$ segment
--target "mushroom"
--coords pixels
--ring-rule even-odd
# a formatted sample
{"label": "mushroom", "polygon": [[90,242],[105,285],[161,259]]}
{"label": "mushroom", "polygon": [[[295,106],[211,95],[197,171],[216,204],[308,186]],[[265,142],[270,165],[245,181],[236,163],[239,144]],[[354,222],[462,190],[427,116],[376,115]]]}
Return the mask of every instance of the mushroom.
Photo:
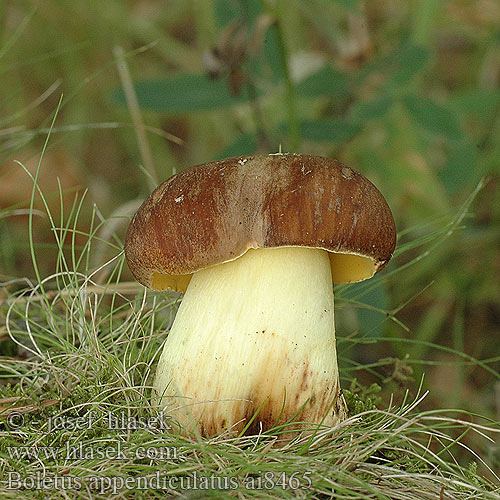
{"label": "mushroom", "polygon": [[334,319],[333,283],[350,283],[370,278],[387,264],[394,250],[396,237],[394,221],[386,201],[374,185],[360,174],[335,160],[314,156],[287,154],[273,154],[231,158],[196,166],[176,174],[156,188],[134,216],[126,235],[125,254],[130,270],[140,283],[155,290],[173,290],[185,293],[163,347],[154,383],[155,401],[186,429],[208,437],[229,429],[254,433],[291,420],[332,426],[346,418],[347,413],[338,375]]}

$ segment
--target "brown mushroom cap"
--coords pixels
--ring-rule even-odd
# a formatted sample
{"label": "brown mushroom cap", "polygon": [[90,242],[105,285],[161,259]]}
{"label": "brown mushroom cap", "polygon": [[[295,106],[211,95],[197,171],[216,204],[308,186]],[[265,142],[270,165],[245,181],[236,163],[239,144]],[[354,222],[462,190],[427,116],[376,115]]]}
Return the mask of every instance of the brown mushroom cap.
{"label": "brown mushroom cap", "polygon": [[372,276],[387,264],[395,248],[396,232],[392,214],[384,198],[374,185],[360,174],[335,160],[315,156],[288,154],[272,154],[230,158],[192,167],[173,176],[157,187],[136,213],[129,227],[125,242],[125,253],[128,264],[135,278],[146,287],[185,291],[192,273],[204,268],[236,259],[252,248],[301,247],[319,248],[330,252],[333,283],[361,281]]}

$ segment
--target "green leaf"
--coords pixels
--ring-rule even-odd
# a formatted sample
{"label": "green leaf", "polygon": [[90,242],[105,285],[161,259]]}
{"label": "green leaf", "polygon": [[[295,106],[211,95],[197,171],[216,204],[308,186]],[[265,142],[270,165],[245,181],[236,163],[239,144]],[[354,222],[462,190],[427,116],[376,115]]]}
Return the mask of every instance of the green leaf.
{"label": "green leaf", "polygon": [[[244,92],[239,96],[234,96],[229,89],[226,80],[212,80],[204,75],[187,74],[165,79],[160,79],[139,81],[134,84],[140,108],[156,111],[175,113],[210,110],[224,108],[246,101],[247,97]],[[122,104],[126,103],[123,89],[118,89],[111,98]]]}
{"label": "green leaf", "polygon": [[350,114],[351,120],[356,123],[362,123],[368,120],[382,118],[391,106],[394,101],[393,97],[385,95],[368,102],[357,102],[352,106]]}
{"label": "green leaf", "polygon": [[240,17],[245,24],[253,25],[258,15],[262,10],[259,0],[245,0],[244,2],[240,0],[216,0],[214,5],[215,9],[215,16],[219,27],[222,27],[226,25],[230,22]]}
{"label": "green leaf", "polygon": [[473,181],[476,182],[484,173],[479,165],[479,160],[476,148],[473,144],[469,142],[461,143],[450,151],[446,165],[439,172],[439,177],[446,189],[450,193],[454,193],[460,189],[470,185]]}
{"label": "green leaf", "polygon": [[[279,82],[282,78],[282,69],[280,59],[280,51],[276,25],[272,24],[266,31],[263,45],[255,55],[246,59],[245,64],[249,72],[253,77],[254,81],[261,79],[264,81]],[[263,15],[262,2],[259,0],[215,0],[215,16],[221,31],[228,27],[237,20],[241,21],[242,29],[247,29],[248,33],[252,33],[256,28],[259,16]],[[239,37],[235,34],[233,40]]]}
{"label": "green leaf", "polygon": [[234,19],[242,15],[241,3],[237,0],[215,0],[214,5],[214,11],[216,20],[219,27],[223,27]]}
{"label": "green leaf", "polygon": [[250,155],[255,153],[257,148],[257,140],[254,134],[244,134],[239,136],[238,136],[236,140],[229,145],[222,151],[217,155],[215,159],[219,159],[243,155]]}
{"label": "green leaf", "polygon": [[[257,63],[261,62],[260,66],[266,66],[259,68],[259,74],[271,81],[278,82],[284,78],[279,46],[278,27],[274,24],[269,27],[266,33],[263,50],[264,58],[257,57],[254,61]],[[264,60],[266,64],[264,65]]]}
{"label": "green leaf", "polygon": [[461,130],[459,121],[456,115],[448,108],[438,104],[426,98],[419,97],[408,95],[403,100],[412,120],[419,126],[434,135],[443,136],[452,140],[460,140],[464,139],[464,135]]}
{"label": "green leaf", "polygon": [[364,334],[371,337],[377,337],[382,335],[386,316],[385,312],[389,307],[389,296],[386,288],[385,283],[379,282],[375,288],[372,284],[368,287],[369,291],[365,292],[359,301],[367,307],[360,306],[357,309],[357,315],[360,331]]}
{"label": "green leaf", "polygon": [[481,118],[482,123],[487,123],[493,119],[500,106],[500,92],[491,90],[481,89],[475,89],[451,95],[449,101],[450,106],[456,113],[466,115],[472,115]]}
{"label": "green leaf", "polygon": [[419,73],[423,71],[430,58],[430,54],[428,50],[422,46],[412,45],[408,45],[401,48],[401,50],[395,53],[392,61],[391,62],[391,68],[395,71],[391,79],[398,86],[406,85]]}
{"label": "green leaf", "polygon": [[300,125],[301,136],[305,139],[315,141],[321,141],[344,142],[350,139],[358,132],[359,128],[358,126],[344,120],[333,120],[323,120],[303,121]]}
{"label": "green leaf", "polygon": [[360,0],[322,0],[326,3],[336,3],[341,5],[349,9],[350,10],[355,10],[358,6],[360,2]]}
{"label": "green leaf", "polygon": [[402,87],[407,85],[417,74],[424,70],[430,58],[430,52],[425,47],[409,44],[403,44],[390,54],[372,62],[366,64],[360,73],[358,78],[359,84],[375,73],[379,73],[387,77],[390,86]]}
{"label": "green leaf", "polygon": [[326,66],[297,85],[297,95],[303,97],[331,96],[332,97],[345,96],[348,92],[347,78],[341,73],[328,66]]}

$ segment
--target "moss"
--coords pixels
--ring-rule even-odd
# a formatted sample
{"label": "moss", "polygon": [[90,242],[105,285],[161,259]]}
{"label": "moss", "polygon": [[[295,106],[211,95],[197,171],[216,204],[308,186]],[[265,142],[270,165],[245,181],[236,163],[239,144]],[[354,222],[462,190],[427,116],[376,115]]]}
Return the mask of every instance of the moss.
{"label": "moss", "polygon": [[382,401],[378,394],[381,390],[381,386],[375,383],[371,384],[368,388],[362,385],[354,378],[351,383],[350,388],[343,391],[344,397],[347,404],[349,417],[355,415],[368,411],[377,409],[377,405]]}

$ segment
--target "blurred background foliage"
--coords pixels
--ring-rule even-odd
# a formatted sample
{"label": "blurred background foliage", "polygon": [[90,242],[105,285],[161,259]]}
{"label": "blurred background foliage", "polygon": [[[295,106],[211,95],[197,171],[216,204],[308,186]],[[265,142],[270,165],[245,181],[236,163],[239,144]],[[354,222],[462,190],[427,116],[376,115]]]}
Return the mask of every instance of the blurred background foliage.
{"label": "blurred background foliage", "polygon": [[[232,155],[285,151],[323,155],[339,159],[371,179],[388,199],[398,226],[400,252],[376,283],[338,288],[338,334],[344,372],[368,384],[374,381],[384,385],[383,396],[417,390],[425,371],[424,388],[432,390],[424,404],[430,407],[459,407],[500,420],[500,391],[495,392],[499,365],[500,283],[500,4],[495,0],[307,0],[124,0],[116,2],[3,0],[0,5],[0,281],[33,275],[27,240],[27,211],[33,183],[15,160],[34,172],[61,94],[63,98],[38,180],[55,214],[67,223],[72,202],[88,189],[78,224],[83,234],[95,202],[103,218],[114,217],[116,233],[123,238],[129,216],[156,183],[191,165]],[[55,255],[49,222],[36,202],[35,241],[42,275],[53,272]],[[472,204],[463,207],[482,178],[484,182]],[[486,361],[482,366],[457,353]],[[64,208],[60,208],[59,191],[63,192]],[[85,241],[85,234],[77,236],[76,243]]]}

